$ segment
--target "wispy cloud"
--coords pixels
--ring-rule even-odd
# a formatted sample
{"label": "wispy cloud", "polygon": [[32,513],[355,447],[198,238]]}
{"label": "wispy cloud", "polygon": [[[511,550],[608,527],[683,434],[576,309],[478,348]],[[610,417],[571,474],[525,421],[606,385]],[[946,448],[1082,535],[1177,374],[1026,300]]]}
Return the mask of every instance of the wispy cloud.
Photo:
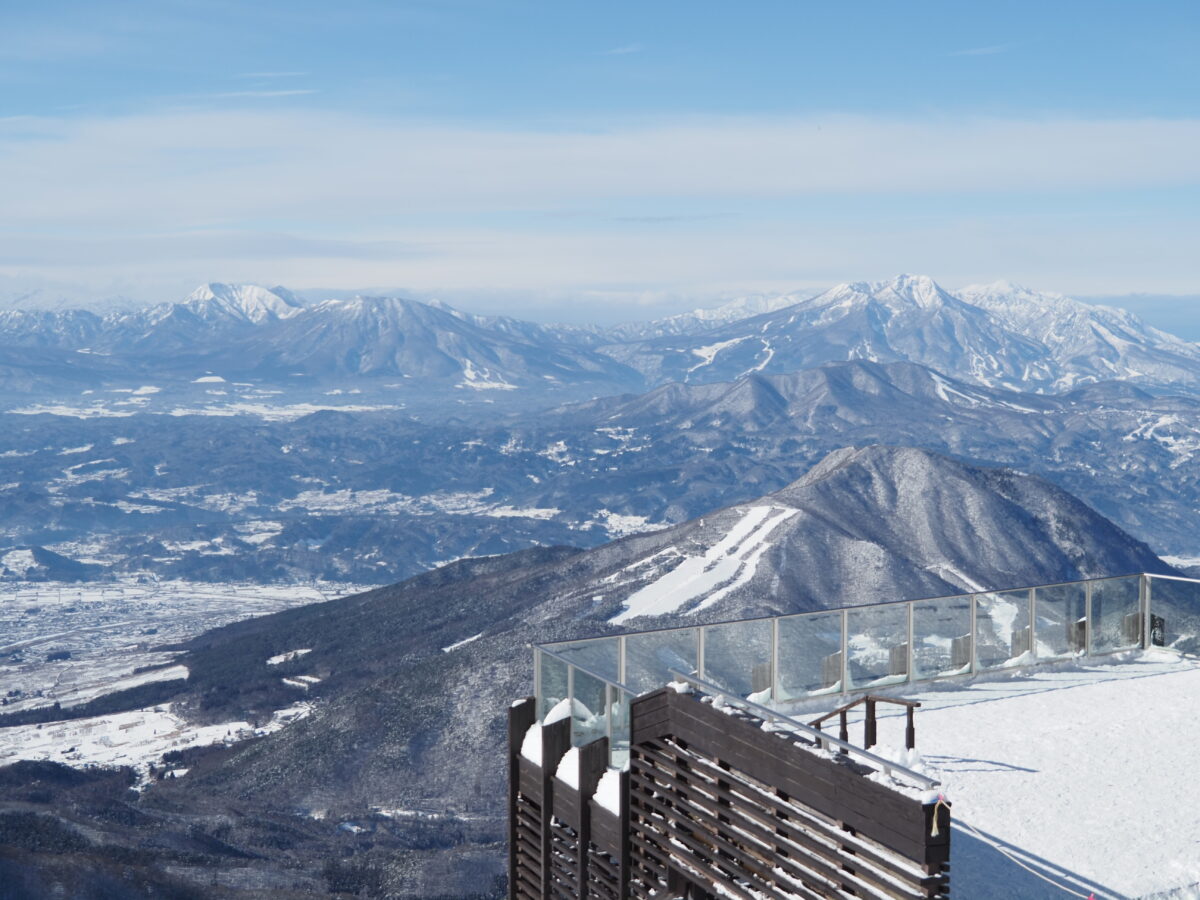
{"label": "wispy cloud", "polygon": [[[0,269],[102,282],[134,273],[174,284],[183,272],[198,278],[263,279],[295,285],[397,283],[431,287],[530,288],[604,284],[742,286],[755,282],[883,277],[894,271],[922,270],[960,284],[1001,272],[1016,279],[1075,290],[1179,290],[1195,284],[1196,217],[1128,215],[1129,192],[1184,194],[1200,189],[1200,119],[936,119],[864,116],[697,118],[552,130],[425,125],[321,109],[240,107],[119,117],[0,120],[0,174],[4,223]],[[557,208],[611,212],[540,224],[530,215]],[[734,209],[740,214],[694,228],[670,226],[706,214]]]}
{"label": "wispy cloud", "polygon": [[310,73],[299,71],[266,71],[264,72],[254,72],[240,73],[232,77],[247,79],[264,79],[281,78],[300,77],[305,76]]}
{"label": "wispy cloud", "polygon": [[[79,223],[94,213],[98,222],[127,215],[135,221],[148,212],[175,222],[221,216],[328,218],[327,202],[375,216],[395,209],[441,213],[569,208],[592,209],[615,198],[760,198],[917,193],[948,196],[964,191],[1001,195],[1011,191],[1113,190],[1200,185],[1200,119],[1062,119],[976,118],[953,120],[866,116],[689,118],[638,125],[546,130],[431,126],[317,109],[190,111],[106,118],[19,118],[0,121],[0,183],[4,183],[6,221]],[[198,153],[225,161],[200,173],[193,166]],[[312,92],[246,91],[233,94],[253,96]],[[159,200],[172,195],[169,211]]]}
{"label": "wispy cloud", "polygon": [[663,224],[697,222],[728,218],[734,215],[733,213],[701,213],[697,214],[674,214],[616,216],[613,220],[619,222],[638,224]]}
{"label": "wispy cloud", "polygon": [[627,55],[641,52],[644,48],[639,44],[629,44],[602,51],[602,55],[613,56]]}
{"label": "wispy cloud", "polygon": [[1001,54],[1009,51],[1019,46],[1018,42],[1001,44],[964,49],[950,52],[948,56],[985,56]]}
{"label": "wispy cloud", "polygon": [[214,98],[272,98],[316,94],[316,89],[281,89],[279,90],[253,90],[224,92],[205,95]]}

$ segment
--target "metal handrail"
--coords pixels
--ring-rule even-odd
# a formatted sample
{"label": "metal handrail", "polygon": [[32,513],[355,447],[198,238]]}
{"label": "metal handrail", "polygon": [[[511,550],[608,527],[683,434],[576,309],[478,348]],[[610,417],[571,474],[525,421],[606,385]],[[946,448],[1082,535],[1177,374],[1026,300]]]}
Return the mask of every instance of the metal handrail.
{"label": "metal handrail", "polygon": [[535,645],[542,654],[549,656],[590,676],[628,693],[632,696],[637,696],[639,692],[612,678],[601,674],[590,668],[542,646]]}
{"label": "metal handrail", "polygon": [[707,693],[720,697],[751,712],[763,719],[781,723],[793,731],[809,737],[826,751],[831,746],[839,748],[845,753],[859,757],[892,777],[899,775],[914,781],[926,790],[930,790],[940,785],[939,781],[879,756],[845,741],[832,737],[789,716],[749,700],[718,686],[676,669],[670,669],[669,673],[679,680],[694,685]]}
{"label": "metal handrail", "polygon": [[972,591],[956,594],[914,598],[826,608],[805,612],[755,616],[740,619],[698,623],[597,635],[591,637],[548,642],[534,645],[539,648],[562,646],[589,640],[599,640],[648,634],[655,634],[750,622],[780,620],[890,606],[969,598],[987,594],[1004,594],[1139,577],[1155,578],[1196,583],[1200,583],[1200,579],[1139,571],[1129,573],[1013,587]]}

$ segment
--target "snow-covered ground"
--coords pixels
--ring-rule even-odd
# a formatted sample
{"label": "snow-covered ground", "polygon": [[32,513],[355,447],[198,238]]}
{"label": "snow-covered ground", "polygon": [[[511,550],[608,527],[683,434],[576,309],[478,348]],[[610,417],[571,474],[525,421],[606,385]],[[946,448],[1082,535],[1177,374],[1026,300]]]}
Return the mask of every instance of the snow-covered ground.
{"label": "snow-covered ground", "polygon": [[767,539],[776,526],[800,511],[784,507],[754,506],[747,508],[742,517],[729,531],[723,539],[706,550],[703,555],[689,557],[658,579],[635,592],[624,601],[624,609],[609,619],[612,624],[619,624],[639,616],[669,614],[700,598],[705,597],[692,611],[701,610],[712,605],[752,578],[762,555],[771,546]]}
{"label": "snow-covered ground", "polygon": [[94,765],[131,766],[145,778],[150,764],[157,764],[164,753],[189,747],[228,743],[276,731],[310,713],[311,705],[300,703],[275,712],[270,722],[256,729],[245,720],[204,726],[192,725],[173,713],[169,704],[139,710],[55,723],[0,728],[0,767],[22,759],[49,760],[77,766]]}
{"label": "snow-covered ground", "polygon": [[[930,685],[898,694],[923,703],[916,715],[917,746],[927,772],[940,779],[953,806],[952,881],[954,896],[978,900],[1047,900],[1072,896],[1200,898],[1200,781],[1195,774],[1200,736],[1200,663],[1158,650],[1078,664]],[[903,713],[881,704],[879,734],[883,751],[903,752]],[[851,740],[861,741],[861,726],[851,726]],[[809,706],[796,717],[806,721],[817,708]]]}
{"label": "snow-covered ground", "polygon": [[[351,584],[269,585],[168,582],[155,584],[77,584],[0,582],[0,714],[58,703],[69,706],[153,680],[187,677],[183,666],[166,667],[177,655],[156,648],[181,641],[222,624],[369,589]],[[149,666],[165,667],[142,673],[134,671]]]}
{"label": "snow-covered ground", "polygon": [[[59,703],[64,707],[79,705],[99,696],[153,682],[189,677],[187,667],[172,663],[178,654],[155,649],[229,622],[328,599],[367,588],[348,584],[298,585],[294,586],[171,582],[159,584],[108,584],[0,583],[0,714]],[[258,728],[241,721],[196,727],[175,714],[168,704],[120,713],[37,725],[0,727],[0,767],[22,759],[49,759],[73,765],[131,765],[145,777],[149,766],[170,750],[238,740],[274,731],[309,714],[312,705],[301,702],[275,712],[270,722]],[[320,679],[300,675],[294,686],[306,690]]]}

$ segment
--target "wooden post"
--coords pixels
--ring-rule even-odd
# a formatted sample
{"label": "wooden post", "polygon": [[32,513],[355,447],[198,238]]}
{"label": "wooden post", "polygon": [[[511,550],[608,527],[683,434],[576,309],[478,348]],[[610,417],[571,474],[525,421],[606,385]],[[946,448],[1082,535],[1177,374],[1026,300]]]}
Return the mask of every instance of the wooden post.
{"label": "wooden post", "polygon": [[519,757],[523,740],[528,729],[536,720],[536,700],[532,696],[510,706],[508,729],[509,757],[508,762],[509,819],[508,823],[509,899],[516,900],[518,894],[517,869],[517,827],[519,780]]}
{"label": "wooden post", "polygon": [[581,898],[588,896],[589,865],[591,837],[591,809],[589,801],[608,766],[610,749],[609,739],[599,738],[580,748],[578,777],[579,805],[577,879]]}
{"label": "wooden post", "polygon": [[542,728],[542,823],[541,848],[542,894],[543,900],[553,900],[551,870],[553,803],[553,780],[558,766],[571,744],[571,719],[567,717]]}
{"label": "wooden post", "polygon": [[[839,737],[841,741],[845,742],[849,741],[848,728],[847,711],[843,708],[840,713],[840,720]],[[849,753],[845,747],[841,747],[839,751],[843,754]]]}
{"label": "wooden post", "polygon": [[915,749],[915,733],[914,710],[914,706],[908,706],[906,712],[906,748],[910,750]]}

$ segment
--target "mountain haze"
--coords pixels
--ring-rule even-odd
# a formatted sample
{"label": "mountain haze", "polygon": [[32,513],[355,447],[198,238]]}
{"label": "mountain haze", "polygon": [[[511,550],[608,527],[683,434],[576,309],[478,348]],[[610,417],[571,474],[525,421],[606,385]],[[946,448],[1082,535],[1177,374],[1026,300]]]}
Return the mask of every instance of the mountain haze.
{"label": "mountain haze", "polygon": [[[528,407],[677,383],[732,381],[755,373],[782,374],[837,361],[915,362],[972,384],[1051,393],[1102,380],[1124,379],[1155,391],[1200,391],[1200,347],[1150,327],[1130,314],[1004,283],[948,291],[926,276],[902,275],[887,281],[844,283],[815,296],[804,292],[739,298],[713,309],[610,328],[542,325],[508,317],[474,315],[445,305],[394,297],[351,297],[304,305],[286,289],[214,283],[200,287],[182,302],[100,316],[84,311],[0,311],[0,359],[26,374],[8,380],[12,388],[30,392],[62,390],[80,370],[107,384],[154,378],[182,384],[210,372],[290,389],[297,375],[322,383],[361,379],[358,389],[379,392],[407,388],[406,403],[442,408],[448,392],[465,402],[504,402]],[[33,348],[61,353],[34,365],[17,351]]]}

